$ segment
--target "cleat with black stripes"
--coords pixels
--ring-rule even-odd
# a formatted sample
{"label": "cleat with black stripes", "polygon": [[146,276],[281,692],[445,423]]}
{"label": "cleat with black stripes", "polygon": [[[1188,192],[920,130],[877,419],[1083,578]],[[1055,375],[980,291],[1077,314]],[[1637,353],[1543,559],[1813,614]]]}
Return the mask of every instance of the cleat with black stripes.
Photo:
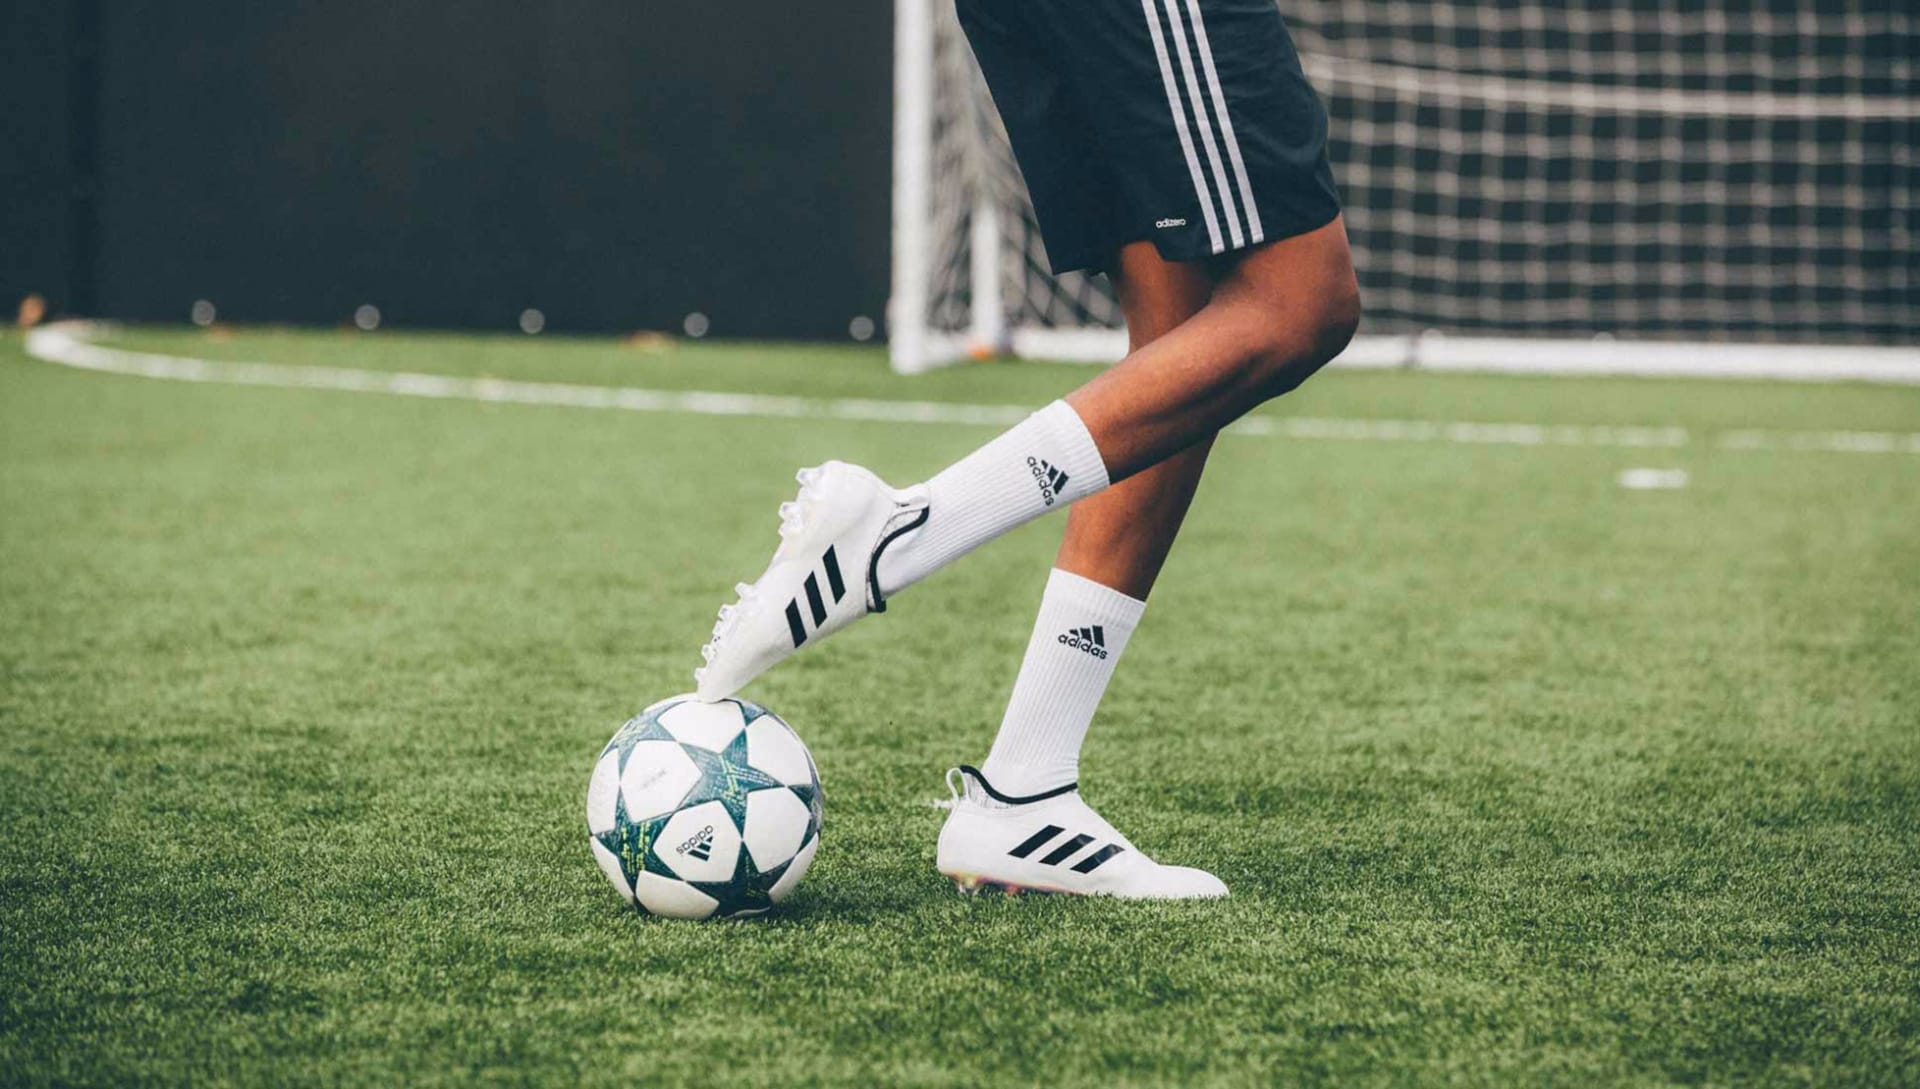
{"label": "cleat with black stripes", "polygon": [[994,789],[977,769],[963,765],[948,772],[948,786],[955,799],[939,838],[936,868],[968,896],[991,887],[1009,895],[1032,892],[1109,896],[1130,899],[1201,899],[1227,897],[1227,886],[1211,874],[1195,868],[1161,865],[1137,850],[1079,797],[1077,783],[1029,797],[1010,797]]}
{"label": "cleat with black stripes", "polygon": [[798,472],[800,490],[795,500],[781,505],[781,543],[765,572],[754,583],[736,586],[738,601],[721,609],[710,641],[701,649],[706,664],[694,672],[699,698],[712,702],[732,696],[753,679],[803,647],[812,645],[870,613],[884,611],[886,603],[878,584],[876,566],[886,545],[927,522],[928,510],[924,486],[897,491],[864,468],[836,461]]}

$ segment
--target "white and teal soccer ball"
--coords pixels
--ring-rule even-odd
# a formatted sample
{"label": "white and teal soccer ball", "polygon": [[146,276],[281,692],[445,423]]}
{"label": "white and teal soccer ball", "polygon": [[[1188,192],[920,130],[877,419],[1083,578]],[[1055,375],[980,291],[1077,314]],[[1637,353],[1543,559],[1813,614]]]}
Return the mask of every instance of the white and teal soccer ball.
{"label": "white and teal soccer ball", "polygon": [[789,896],[811,864],[819,845],[821,794],[817,770],[805,745],[786,723],[759,705],[734,698],[708,704],[686,694],[656,703],[623,725],[602,752],[591,777],[587,797],[589,843],[598,864],[623,898],[649,914],[688,919],[758,915]]}

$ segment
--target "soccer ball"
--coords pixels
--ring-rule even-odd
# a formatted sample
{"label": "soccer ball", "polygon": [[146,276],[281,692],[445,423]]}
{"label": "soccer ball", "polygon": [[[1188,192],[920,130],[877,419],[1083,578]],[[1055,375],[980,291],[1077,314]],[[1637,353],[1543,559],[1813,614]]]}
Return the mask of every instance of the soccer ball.
{"label": "soccer ball", "polygon": [[589,843],[597,863],[623,898],[648,914],[693,919],[758,915],[789,896],[811,864],[819,844],[821,795],[817,770],[805,745],[785,722],[757,704],[733,698],[709,704],[685,694],[660,701],[625,723],[603,750],[591,776],[586,800]]}

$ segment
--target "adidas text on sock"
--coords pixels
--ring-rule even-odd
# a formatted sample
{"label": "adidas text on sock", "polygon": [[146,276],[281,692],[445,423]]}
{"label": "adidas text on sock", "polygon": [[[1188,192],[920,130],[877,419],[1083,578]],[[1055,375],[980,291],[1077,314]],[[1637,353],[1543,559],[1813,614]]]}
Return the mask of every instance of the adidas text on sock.
{"label": "adidas text on sock", "polygon": [[1120,657],[1146,606],[1144,602],[1070,572],[1054,569],[1049,579],[1034,629],[1000,729],[981,772],[1000,792],[1020,797],[1072,784],[1078,776],[1078,756],[1089,726]]}
{"label": "adidas text on sock", "polygon": [[878,572],[883,594],[890,595],[916,582],[977,547],[1025,523],[1108,487],[1107,471],[1095,443],[1077,413],[1064,401],[1055,401],[927,481],[928,518],[925,525],[891,544],[881,555]]}

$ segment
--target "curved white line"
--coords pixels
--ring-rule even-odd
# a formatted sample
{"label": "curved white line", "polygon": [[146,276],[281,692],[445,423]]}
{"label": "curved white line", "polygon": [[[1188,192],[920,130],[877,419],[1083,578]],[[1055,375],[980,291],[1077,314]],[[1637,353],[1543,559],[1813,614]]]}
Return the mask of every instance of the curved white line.
{"label": "curved white line", "polygon": [[[218,361],[124,350],[90,342],[102,327],[85,323],[60,323],[29,331],[26,354],[41,361],[102,373],[198,383],[365,393],[483,402],[715,416],[1007,427],[1031,413],[1027,406],[867,399],[827,399],[718,392],[594,386],[282,364]],[[1681,427],[1586,425],[1252,416],[1229,427],[1229,434],[1323,440],[1675,450],[1694,445],[1694,436]],[[1767,450],[1920,454],[1920,433],[1741,430],[1718,435],[1712,445],[1725,450]]]}

